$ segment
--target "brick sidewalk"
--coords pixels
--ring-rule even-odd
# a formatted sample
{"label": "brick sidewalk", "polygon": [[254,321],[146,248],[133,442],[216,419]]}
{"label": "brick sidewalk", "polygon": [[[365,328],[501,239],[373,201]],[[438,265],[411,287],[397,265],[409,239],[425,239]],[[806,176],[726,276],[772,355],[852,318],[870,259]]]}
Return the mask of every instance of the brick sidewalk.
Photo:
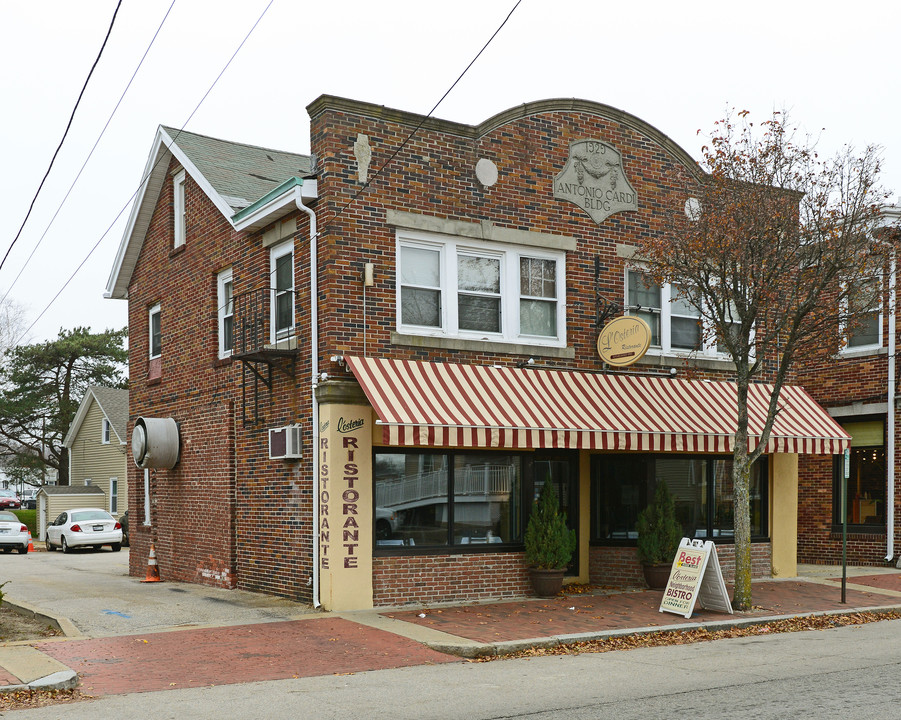
{"label": "brick sidewalk", "polygon": [[414,641],[338,618],[321,618],[115,637],[40,643],[35,647],[79,673],[81,691],[91,695],[120,694],[346,673],[437,663],[457,662],[458,658],[433,651]]}

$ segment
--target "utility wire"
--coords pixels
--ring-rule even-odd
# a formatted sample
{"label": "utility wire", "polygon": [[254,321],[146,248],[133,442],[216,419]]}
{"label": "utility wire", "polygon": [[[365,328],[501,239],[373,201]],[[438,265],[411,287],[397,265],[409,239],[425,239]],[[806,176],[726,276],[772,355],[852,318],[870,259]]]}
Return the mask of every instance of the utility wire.
{"label": "utility wire", "polygon": [[[66,281],[26,330],[20,335],[15,344],[21,341],[50,308],[90,258],[121,216],[134,200],[155,168],[162,160],[162,155],[141,179],[140,183],[110,224]],[[275,0],[270,0],[258,18],[212,83],[173,138],[173,143],[209,95],[268,11]]]}
{"label": "utility wire", "polygon": [[73,122],[75,114],[92,75],[98,64],[105,48],[113,28],[117,14],[121,6],[122,0],[119,0],[106,35],[99,52],[90,70],[72,111],[66,128],[57,148],[52,157],[49,165],[32,200],[27,213],[15,237],[6,252],[0,264],[0,270],[5,263],[13,247],[19,238],[32,211],[43,186],[52,169],[55,160],[65,140]]}
{"label": "utility wire", "polygon": [[75,186],[106,131],[108,127],[151,49],[158,36],[174,5],[176,0],[172,0],[169,7],[132,75],[93,146],[84,161],[76,176],[54,214],[20,270],[0,300],[0,307],[4,302],[30,262],[43,241]]}
{"label": "utility wire", "polygon": [[406,146],[417,133],[466,74],[507,23],[520,4],[522,0],[518,0],[499,26],[484,45],[448,89],[435,104],[429,112],[394,151],[389,157],[345,205],[340,208],[335,215],[323,228],[317,235],[321,236],[327,232],[329,225],[335,222],[370,186],[381,174],[385,169]]}

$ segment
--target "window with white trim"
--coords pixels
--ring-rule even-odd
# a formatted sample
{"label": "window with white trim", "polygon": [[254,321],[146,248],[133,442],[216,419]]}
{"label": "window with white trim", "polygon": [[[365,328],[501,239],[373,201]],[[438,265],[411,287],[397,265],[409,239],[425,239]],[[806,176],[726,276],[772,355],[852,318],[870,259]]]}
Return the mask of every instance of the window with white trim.
{"label": "window with white trim", "polygon": [[149,356],[151,360],[161,356],[161,305],[157,303],[149,309]]}
{"label": "window with white trim", "polygon": [[111,428],[110,421],[106,418],[102,418],[102,435],[101,440],[102,444],[109,444],[111,441]]}
{"label": "window with white trim", "polygon": [[231,356],[234,345],[234,310],[233,289],[232,270],[228,269],[219,273],[217,277],[217,305],[218,327],[218,353],[220,358]]}
{"label": "window with white trim", "polygon": [[271,341],[274,342],[294,336],[294,283],[293,242],[288,242],[272,248],[271,253],[270,281],[271,297]]}
{"label": "window with white trim", "polygon": [[[651,350],[663,354],[678,354],[691,353],[719,357],[726,355],[726,349],[721,342],[717,342],[708,326],[709,322],[695,306],[691,304],[680,287],[674,284],[657,285],[646,273],[633,269],[626,271],[626,313],[643,318],[651,329]],[[733,310],[732,317],[738,317]]]}
{"label": "window with white trim", "polygon": [[186,236],[186,214],[185,191],[185,171],[182,170],[173,176],[173,211],[174,215],[173,240],[173,248],[177,248],[185,244]]}
{"label": "window with white trim", "polygon": [[407,334],[436,335],[469,339],[562,346],[565,342],[565,252],[493,243],[484,243],[464,238],[451,238],[423,233],[399,232],[397,250],[398,281],[397,286],[397,321],[399,331]]}
{"label": "window with white trim", "polygon": [[110,479],[110,513],[114,514],[118,512],[118,480],[115,476]]}
{"label": "window with white trim", "polygon": [[844,351],[851,352],[874,350],[882,348],[882,311],[879,290],[879,281],[874,279],[860,281],[847,295],[845,307],[854,319],[846,323],[843,332],[845,339]]}

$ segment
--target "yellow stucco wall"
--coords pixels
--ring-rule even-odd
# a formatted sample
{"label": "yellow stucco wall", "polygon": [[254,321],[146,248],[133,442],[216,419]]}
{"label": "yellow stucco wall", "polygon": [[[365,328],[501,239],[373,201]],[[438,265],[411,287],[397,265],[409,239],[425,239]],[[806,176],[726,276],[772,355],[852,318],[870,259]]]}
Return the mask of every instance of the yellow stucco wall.
{"label": "yellow stucco wall", "polygon": [[772,550],[772,573],[774,577],[797,577],[798,494],[798,454],[772,454],[770,458],[771,491],[770,496],[770,515]]}

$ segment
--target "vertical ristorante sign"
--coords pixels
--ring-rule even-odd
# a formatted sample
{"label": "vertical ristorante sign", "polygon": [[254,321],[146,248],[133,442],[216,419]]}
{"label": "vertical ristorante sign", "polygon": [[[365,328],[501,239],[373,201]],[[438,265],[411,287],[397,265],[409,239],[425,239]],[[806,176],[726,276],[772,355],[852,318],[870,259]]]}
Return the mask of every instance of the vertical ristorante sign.
{"label": "vertical ristorante sign", "polygon": [[318,523],[321,602],[326,609],[334,610],[371,605],[371,581],[373,517],[371,470],[371,431],[368,408],[343,405],[323,405],[320,417],[319,466],[319,512]]}
{"label": "vertical ristorante sign", "polygon": [[554,198],[572,202],[585,210],[598,225],[614,213],[638,209],[637,196],[625,173],[621,154],[614,146],[599,140],[581,140],[571,143],[567,164],[554,180]]}

